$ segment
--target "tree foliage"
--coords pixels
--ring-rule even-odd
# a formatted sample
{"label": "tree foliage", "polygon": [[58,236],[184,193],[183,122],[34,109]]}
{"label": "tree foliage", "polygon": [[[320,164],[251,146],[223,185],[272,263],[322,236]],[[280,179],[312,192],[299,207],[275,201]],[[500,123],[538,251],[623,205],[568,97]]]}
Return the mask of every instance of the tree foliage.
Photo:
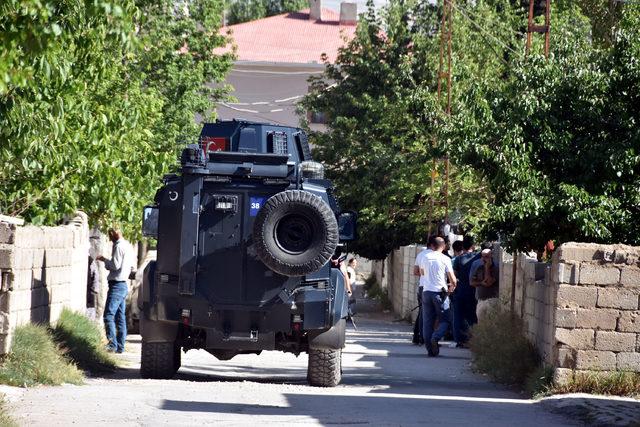
{"label": "tree foliage", "polygon": [[549,239],[561,243],[569,240],[640,244],[640,132],[638,126],[640,115],[640,29],[637,6],[627,6],[609,47],[599,47],[593,39],[591,23],[575,9],[560,10],[555,14],[551,56],[548,60],[536,55],[516,61],[504,85],[471,93],[463,111],[450,122],[445,133],[452,140],[466,142],[456,147],[461,162],[482,171],[495,195],[490,211],[488,227],[502,235],[510,246],[521,250],[540,249]]}
{"label": "tree foliage", "polygon": [[72,0],[9,0],[0,5],[0,163],[0,212],[21,216],[36,224],[51,224],[76,209],[85,209],[94,225],[118,223],[130,233],[137,233],[141,208],[145,202],[151,200],[158,180],[175,161],[175,145],[177,136],[196,137],[195,114],[209,115],[215,99],[223,95],[223,90],[213,91],[204,83],[222,81],[231,64],[231,55],[212,55],[213,49],[228,43],[217,32],[221,24],[222,6],[216,0],[197,0],[186,2],[139,0],[90,1]]}
{"label": "tree foliage", "polygon": [[307,0],[236,0],[231,3],[228,8],[228,14],[227,18],[230,25],[241,23],[288,12],[293,12],[308,8],[309,5]]}
{"label": "tree foliage", "polygon": [[[349,248],[367,257],[377,259],[383,258],[395,247],[417,241],[425,241],[429,230],[429,218],[439,222],[446,213],[441,205],[431,212],[430,197],[442,202],[443,162],[438,162],[434,171],[432,160],[446,154],[444,144],[436,138],[436,128],[444,121],[443,108],[436,95],[439,45],[439,10],[429,1],[390,2],[390,6],[378,14],[370,4],[368,12],[361,17],[355,38],[340,50],[335,64],[327,63],[324,76],[313,80],[311,93],[302,104],[307,109],[326,112],[329,119],[327,132],[312,133],[315,155],[327,164],[327,175],[335,182],[344,208],[353,209],[359,212],[360,239]],[[508,69],[504,59],[508,49],[501,45],[511,42],[516,36],[510,25],[516,18],[514,9],[506,2],[477,3],[473,12],[477,19],[491,26],[503,41],[485,40],[485,36],[477,32],[470,21],[459,14],[455,17],[454,72],[454,105],[466,89],[489,83]],[[477,172],[461,165],[453,167],[450,182],[450,212],[458,210],[469,229],[484,220],[489,195]],[[432,194],[431,183],[432,173],[437,178]]]}

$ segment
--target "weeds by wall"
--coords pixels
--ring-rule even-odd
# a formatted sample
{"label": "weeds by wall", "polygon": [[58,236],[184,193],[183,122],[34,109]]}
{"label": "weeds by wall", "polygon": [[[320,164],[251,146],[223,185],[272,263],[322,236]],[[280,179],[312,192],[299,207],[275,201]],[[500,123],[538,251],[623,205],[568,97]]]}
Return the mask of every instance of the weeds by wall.
{"label": "weeds by wall", "polygon": [[102,335],[100,330],[97,325],[81,314],[68,309],[64,309],[53,331],[53,338],[66,350],[66,355],[82,369],[88,371],[93,374],[98,374],[108,372],[112,372],[116,367],[116,361],[105,349],[102,343]]}
{"label": "weeds by wall", "polygon": [[7,354],[0,365],[0,383],[16,386],[32,386],[41,384],[58,385],[65,383],[80,384],[83,380],[83,373],[63,355],[62,351],[55,343],[50,333],[45,326],[28,324],[16,328],[13,338],[12,349],[11,353]]}

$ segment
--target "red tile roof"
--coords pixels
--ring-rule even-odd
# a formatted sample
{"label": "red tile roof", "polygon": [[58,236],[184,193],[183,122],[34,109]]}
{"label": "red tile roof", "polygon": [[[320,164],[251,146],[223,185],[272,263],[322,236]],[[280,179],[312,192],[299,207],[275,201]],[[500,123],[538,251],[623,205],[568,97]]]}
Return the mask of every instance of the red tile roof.
{"label": "red tile roof", "polygon": [[237,53],[239,61],[245,61],[291,63],[321,63],[321,54],[326,53],[330,62],[334,62],[337,56],[338,48],[345,44],[344,38],[351,39],[355,35],[356,25],[339,25],[339,14],[330,9],[322,9],[322,21],[309,20],[309,9],[298,12],[293,12],[230,26],[223,28],[221,32],[232,31],[232,37],[238,49]]}

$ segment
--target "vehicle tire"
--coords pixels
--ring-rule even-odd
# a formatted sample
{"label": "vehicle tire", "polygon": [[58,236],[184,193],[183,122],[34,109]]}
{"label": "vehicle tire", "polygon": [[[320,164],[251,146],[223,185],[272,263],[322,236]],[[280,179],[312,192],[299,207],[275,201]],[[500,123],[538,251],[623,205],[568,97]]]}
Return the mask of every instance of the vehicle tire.
{"label": "vehicle tire", "polygon": [[143,342],[142,344],[140,373],[142,378],[153,379],[169,379],[173,377],[179,368],[181,361],[180,348],[172,342],[157,342],[147,343]]}
{"label": "vehicle tire", "polygon": [[339,239],[338,227],[335,215],[329,206],[319,197],[307,192],[298,190],[289,190],[277,194],[268,199],[259,212],[254,223],[253,236],[257,255],[269,269],[277,273],[287,276],[301,276],[315,272],[325,265],[334,253]]}
{"label": "vehicle tire", "polygon": [[340,383],[342,374],[342,350],[318,349],[309,349],[308,371],[307,378],[310,385],[320,387],[335,387]]}

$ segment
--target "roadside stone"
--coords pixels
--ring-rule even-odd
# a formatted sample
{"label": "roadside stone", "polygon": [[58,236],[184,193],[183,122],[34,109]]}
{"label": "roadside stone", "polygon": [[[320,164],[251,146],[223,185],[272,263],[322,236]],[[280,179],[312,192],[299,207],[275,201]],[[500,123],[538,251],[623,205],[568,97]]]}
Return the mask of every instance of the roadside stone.
{"label": "roadside stone", "polygon": [[557,251],[557,256],[559,261],[575,261],[579,262],[597,260],[603,259],[603,253],[601,249],[601,245],[596,244],[568,242],[560,246]]}
{"label": "roadside stone", "polygon": [[606,350],[620,352],[631,352],[635,351],[636,337],[635,333],[627,333],[608,331],[596,331],[595,340],[595,350]]}
{"label": "roadside stone", "polygon": [[625,286],[636,287],[640,287],[640,268],[629,267],[622,268],[620,283]]}
{"label": "roadside stone", "polygon": [[563,346],[558,349],[558,358],[557,363],[560,368],[568,368],[572,369],[575,368],[576,358],[576,350],[570,347]]}
{"label": "roadside stone", "polygon": [[555,384],[560,385],[567,384],[573,379],[574,375],[574,370],[569,368],[556,368],[554,372],[554,377],[553,379]]}
{"label": "roadside stone", "polygon": [[560,284],[558,288],[557,299],[557,307],[571,307],[594,308],[596,307],[596,303],[598,296],[598,289],[595,287],[580,287],[568,285],[564,285]]}
{"label": "roadside stone", "polygon": [[617,330],[623,332],[631,332],[640,333],[640,311],[623,311],[618,319]]}
{"label": "roadside stone", "polygon": [[0,244],[13,244],[15,236],[15,225],[10,224],[2,222],[0,222]]}
{"label": "roadside stone", "polygon": [[577,319],[577,327],[590,329],[611,330],[615,330],[617,325],[617,321],[620,311],[608,309],[578,309],[576,313]]}
{"label": "roadside stone", "polygon": [[553,263],[551,268],[552,272],[552,279],[555,283],[570,284],[575,285],[579,283],[580,269],[579,264],[561,263]]}
{"label": "roadside stone", "polygon": [[622,352],[617,354],[617,366],[618,370],[632,371],[636,372],[640,372],[640,353],[632,352]]}
{"label": "roadside stone", "polygon": [[640,290],[620,288],[599,288],[598,290],[597,307],[616,308],[627,310],[638,310],[638,305]]}
{"label": "roadside stone", "polygon": [[572,329],[556,328],[555,339],[559,342],[575,349],[585,350],[594,348],[594,340],[595,334],[593,330],[581,329]]}
{"label": "roadside stone", "polygon": [[616,267],[605,266],[583,263],[580,269],[580,274],[579,283],[582,284],[612,285],[619,284],[621,275],[620,269]]}
{"label": "roadside stone", "polygon": [[542,399],[542,405],[553,412],[561,414],[575,422],[583,421],[585,425],[602,426],[622,426],[633,427],[638,426],[638,420],[640,420],[640,405],[636,399],[610,396],[599,396],[587,394],[579,394],[558,395]]}
{"label": "roadside stone", "polygon": [[586,350],[578,350],[576,353],[576,369],[595,370],[615,370],[617,365],[616,356],[614,352],[608,351]]}
{"label": "roadside stone", "polygon": [[14,251],[12,245],[0,244],[0,268],[9,270],[14,268]]}
{"label": "roadside stone", "polygon": [[577,325],[577,314],[575,309],[558,309],[556,312],[556,321],[555,323],[557,327],[568,328],[575,328]]}

